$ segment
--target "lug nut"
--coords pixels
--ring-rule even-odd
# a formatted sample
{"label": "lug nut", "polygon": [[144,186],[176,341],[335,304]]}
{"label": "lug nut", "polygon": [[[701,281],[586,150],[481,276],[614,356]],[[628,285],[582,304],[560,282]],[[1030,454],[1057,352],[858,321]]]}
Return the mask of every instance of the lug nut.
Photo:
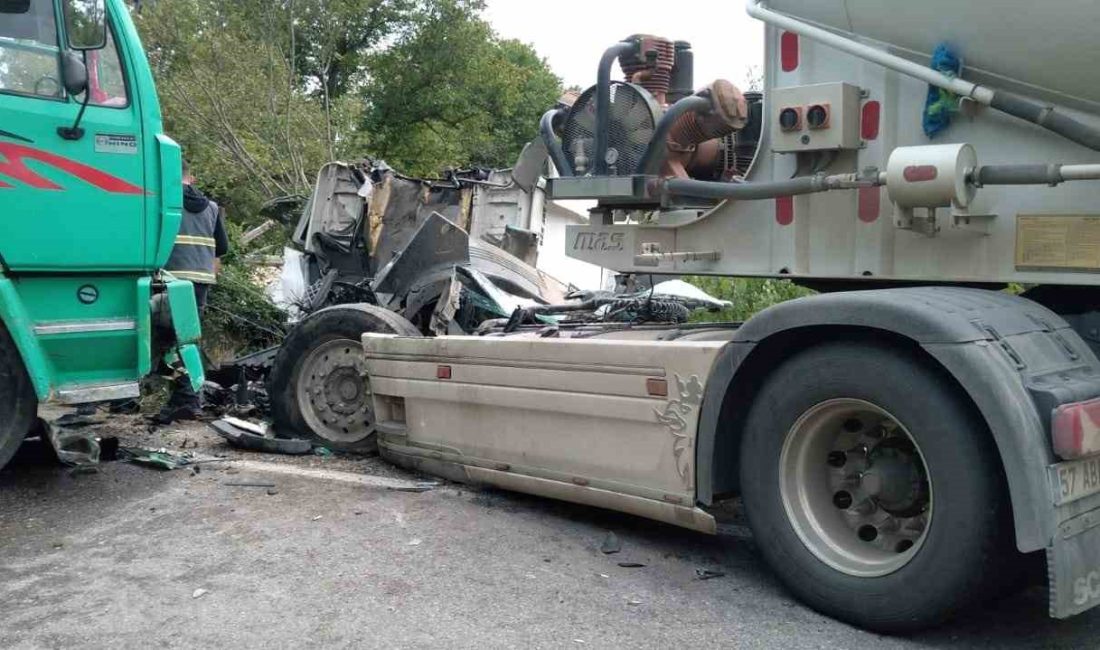
{"label": "lug nut", "polygon": [[842,510],[846,510],[851,507],[853,500],[851,493],[842,490],[835,493],[833,499],[834,506]]}

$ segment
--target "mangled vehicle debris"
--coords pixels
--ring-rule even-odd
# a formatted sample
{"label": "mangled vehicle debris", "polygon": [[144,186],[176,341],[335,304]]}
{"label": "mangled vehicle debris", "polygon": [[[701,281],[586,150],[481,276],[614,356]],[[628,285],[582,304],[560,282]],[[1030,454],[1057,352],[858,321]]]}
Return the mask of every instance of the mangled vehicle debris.
{"label": "mangled vehicle debris", "polygon": [[560,280],[539,266],[540,242],[544,234],[548,210],[558,209],[545,199],[542,174],[545,152],[532,145],[513,170],[454,170],[442,178],[427,180],[404,176],[380,162],[329,163],[320,170],[314,192],[304,208],[286,255],[281,295],[297,323],[278,350],[242,358],[241,376],[255,377],[257,367],[267,376],[266,388],[276,435],[288,437],[310,436],[317,443],[338,450],[373,450],[375,424],[359,339],[365,331],[411,336],[492,335],[532,332],[539,336],[590,335],[597,329],[643,327],[650,322],[683,323],[693,308],[721,308],[724,304],[675,279],[650,287],[637,287],[630,281],[615,291],[576,287]]}

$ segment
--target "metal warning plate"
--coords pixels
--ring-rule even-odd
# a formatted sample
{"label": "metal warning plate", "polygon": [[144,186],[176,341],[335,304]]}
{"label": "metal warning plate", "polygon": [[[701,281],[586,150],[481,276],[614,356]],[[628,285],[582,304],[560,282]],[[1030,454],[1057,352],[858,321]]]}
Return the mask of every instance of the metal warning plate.
{"label": "metal warning plate", "polygon": [[1017,215],[1015,265],[1018,270],[1082,271],[1087,272],[1100,271],[1100,215],[1022,215]]}

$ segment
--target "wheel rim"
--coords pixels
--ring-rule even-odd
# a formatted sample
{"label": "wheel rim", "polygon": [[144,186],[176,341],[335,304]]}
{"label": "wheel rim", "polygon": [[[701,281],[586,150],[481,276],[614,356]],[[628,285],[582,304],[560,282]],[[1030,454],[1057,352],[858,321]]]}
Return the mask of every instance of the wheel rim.
{"label": "wheel rim", "polygon": [[932,489],[924,457],[910,433],[887,411],[867,401],[846,398],[829,400],[810,408],[794,423],[787,435],[780,457],[780,495],[790,523],[807,549],[829,566],[848,575],[867,577],[886,575],[903,567],[914,558],[925,541],[932,519]]}
{"label": "wheel rim", "polygon": [[311,352],[303,361],[298,376],[296,391],[300,411],[307,424],[316,435],[330,441],[346,444],[362,441],[375,431],[375,422],[364,356],[360,343],[347,339],[338,339],[324,343]]}

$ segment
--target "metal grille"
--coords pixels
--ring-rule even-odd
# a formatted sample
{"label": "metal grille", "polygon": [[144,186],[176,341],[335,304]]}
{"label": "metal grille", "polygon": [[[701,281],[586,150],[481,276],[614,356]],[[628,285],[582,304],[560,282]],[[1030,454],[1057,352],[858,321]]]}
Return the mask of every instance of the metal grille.
{"label": "metal grille", "polygon": [[[655,130],[659,110],[655,101],[649,93],[639,86],[614,80],[611,84],[607,162],[609,175],[629,175],[635,173]],[[584,175],[593,171],[595,164],[596,87],[591,87],[581,94],[573,105],[562,129],[562,143],[566,158],[577,175]]]}
{"label": "metal grille", "polygon": [[749,91],[744,94],[749,110],[749,120],[745,127],[733,136],[734,148],[736,156],[736,162],[735,167],[737,175],[745,175],[754,161],[759,143],[762,125],[763,96],[760,92]]}

